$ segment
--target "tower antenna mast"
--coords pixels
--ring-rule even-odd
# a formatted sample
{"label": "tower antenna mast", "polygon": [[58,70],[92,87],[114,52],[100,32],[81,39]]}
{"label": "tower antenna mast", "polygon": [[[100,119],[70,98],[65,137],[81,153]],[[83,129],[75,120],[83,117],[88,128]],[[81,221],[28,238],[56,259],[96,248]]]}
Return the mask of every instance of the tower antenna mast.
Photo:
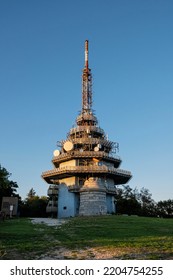
{"label": "tower antenna mast", "polygon": [[82,113],[91,113],[92,111],[92,78],[91,69],[89,68],[88,57],[88,47],[89,43],[87,39],[85,42],[85,66],[83,70],[82,79]]}

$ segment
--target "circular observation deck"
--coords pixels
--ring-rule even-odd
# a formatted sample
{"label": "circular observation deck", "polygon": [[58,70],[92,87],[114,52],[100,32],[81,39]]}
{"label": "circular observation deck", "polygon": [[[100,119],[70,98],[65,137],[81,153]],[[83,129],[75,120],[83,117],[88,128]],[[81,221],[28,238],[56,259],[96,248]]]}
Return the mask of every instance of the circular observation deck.
{"label": "circular observation deck", "polygon": [[111,178],[113,178],[115,182],[115,185],[122,184],[126,184],[129,180],[132,177],[131,172],[124,170],[106,166],[63,166],[65,167],[58,168],[42,173],[42,178],[47,182],[51,184],[57,180],[74,176],[79,176],[84,178],[87,177],[100,177],[105,176]]}
{"label": "circular observation deck", "polygon": [[70,129],[69,136],[81,135],[80,134],[80,133],[85,132],[87,135],[88,133],[88,138],[90,134],[94,134],[92,133],[98,134],[98,136],[100,136],[105,137],[105,133],[104,130],[97,126],[93,125],[81,125]]}
{"label": "circular observation deck", "polygon": [[79,159],[81,158],[88,159],[86,158],[90,159],[95,158],[99,160],[106,160],[106,161],[114,164],[114,167],[118,168],[121,163],[121,159],[119,156],[115,155],[116,156],[111,156],[107,153],[103,151],[96,151],[98,152],[92,151],[83,151],[81,152],[77,150],[75,151],[76,150],[68,152],[67,153],[63,153],[58,156],[54,156],[52,160],[52,162],[55,166],[56,167],[62,162],[67,161],[73,159]]}

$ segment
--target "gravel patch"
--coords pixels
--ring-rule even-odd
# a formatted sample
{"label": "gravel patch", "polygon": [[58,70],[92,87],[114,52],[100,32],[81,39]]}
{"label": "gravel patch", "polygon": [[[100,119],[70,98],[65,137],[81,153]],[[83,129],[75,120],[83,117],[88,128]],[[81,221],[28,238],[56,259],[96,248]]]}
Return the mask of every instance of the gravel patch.
{"label": "gravel patch", "polygon": [[49,218],[31,218],[31,222],[34,224],[45,224],[49,226],[59,226],[65,223],[66,222],[68,221],[66,220],[61,219]]}

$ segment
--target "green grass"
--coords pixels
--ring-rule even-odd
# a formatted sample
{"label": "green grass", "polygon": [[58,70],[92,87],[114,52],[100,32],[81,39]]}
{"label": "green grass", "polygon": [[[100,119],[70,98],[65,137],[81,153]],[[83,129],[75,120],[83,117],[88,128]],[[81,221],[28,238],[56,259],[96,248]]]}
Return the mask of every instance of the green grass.
{"label": "green grass", "polygon": [[[15,219],[11,220],[6,220],[5,222],[1,222],[0,227],[0,248],[1,256],[5,252],[4,258],[12,258],[9,256],[18,255],[20,252],[21,259],[27,257],[27,259],[32,259],[35,254],[40,254],[46,250],[48,246],[52,246],[53,242],[51,240],[51,236],[55,230],[54,228],[50,228],[46,226],[42,225],[33,225],[29,219]],[[46,241],[46,235],[50,235],[50,239],[49,237]]]}
{"label": "green grass", "polygon": [[[136,258],[147,259],[173,259],[173,219],[146,218],[142,217],[108,216],[103,216],[101,217],[79,217],[71,219],[60,227],[49,227],[45,225],[33,225],[29,219],[20,219],[8,220],[0,223],[0,249],[1,259],[34,259],[47,252],[54,251],[55,248],[66,248],[71,250],[73,256],[77,258],[79,250],[85,250],[94,249],[98,251],[112,252],[112,256],[116,254],[115,258],[122,259]],[[90,250],[88,254],[92,255]]]}

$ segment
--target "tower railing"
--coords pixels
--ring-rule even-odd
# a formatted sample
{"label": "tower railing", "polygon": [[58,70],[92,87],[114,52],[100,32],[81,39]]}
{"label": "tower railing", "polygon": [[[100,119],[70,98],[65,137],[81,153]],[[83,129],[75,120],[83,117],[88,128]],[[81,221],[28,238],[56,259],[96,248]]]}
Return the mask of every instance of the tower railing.
{"label": "tower railing", "polygon": [[60,168],[56,168],[52,170],[47,171],[41,174],[43,178],[47,176],[56,175],[66,173],[107,173],[116,175],[127,176],[131,176],[131,172],[125,170],[112,167],[104,166],[64,166]]}
{"label": "tower railing", "polygon": [[74,128],[70,129],[70,134],[74,134],[79,132],[86,131],[88,133],[92,131],[93,132],[95,132],[105,135],[104,130],[97,126],[92,126],[87,125],[83,126],[78,126]]}
{"label": "tower railing", "polygon": [[85,151],[79,152],[81,151],[75,151],[75,150],[67,153],[63,153],[58,156],[54,156],[52,160],[54,163],[54,161],[58,161],[62,159],[66,159],[77,158],[84,158],[86,157],[93,158],[91,157],[100,158],[98,157],[103,158],[109,159],[113,161],[121,161],[121,159],[118,155],[110,156],[109,155],[109,154],[103,151],[96,151],[98,152],[92,151]]}

